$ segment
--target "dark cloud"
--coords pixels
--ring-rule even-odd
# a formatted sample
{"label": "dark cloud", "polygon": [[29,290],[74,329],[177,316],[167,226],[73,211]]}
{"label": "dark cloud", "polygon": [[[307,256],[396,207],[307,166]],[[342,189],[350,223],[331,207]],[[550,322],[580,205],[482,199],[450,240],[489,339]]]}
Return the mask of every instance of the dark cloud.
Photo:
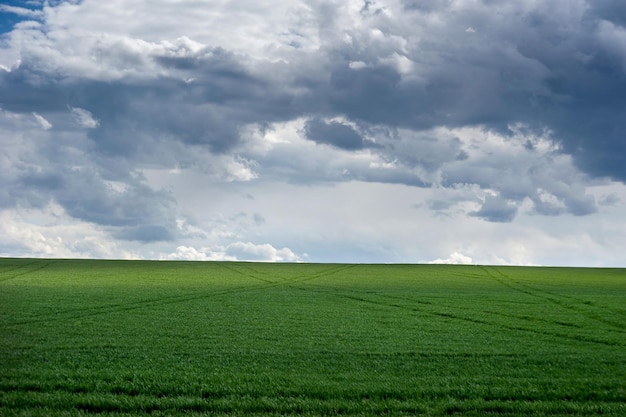
{"label": "dark cloud", "polygon": [[[209,84],[196,88],[183,82],[167,79],[160,79],[143,85],[128,85],[124,83],[109,85],[106,92],[97,97],[74,102],[78,106],[89,109],[100,122],[99,127],[91,131],[90,135],[101,150],[112,155],[122,155],[145,154],[145,145],[149,145],[157,139],[166,137],[186,144],[205,146],[217,153],[226,152],[239,142],[238,128],[245,123],[255,121],[255,115],[243,107],[239,108],[236,104],[219,103],[224,97],[197,97],[212,89]],[[79,87],[83,90],[92,88],[88,85]]]}
{"label": "dark cloud", "polygon": [[135,226],[123,228],[121,230],[114,232],[114,236],[120,239],[127,240],[131,240],[143,242],[168,241],[173,240],[174,236],[170,230],[160,225],[138,225],[140,226]]}
{"label": "dark cloud", "polygon": [[626,26],[626,3],[619,0],[592,0],[588,2],[593,17],[594,14],[598,18],[610,21],[621,26]]}
{"label": "dark cloud", "polygon": [[[327,98],[334,111],[355,120],[420,129],[441,125],[450,126],[482,125],[506,134],[509,124],[520,122],[533,126],[551,128],[555,133],[555,138],[563,144],[563,151],[573,155],[578,166],[593,176],[607,176],[620,181],[626,181],[626,140],[626,123],[623,115],[626,110],[626,57],[621,46],[626,33],[619,18],[623,8],[614,2],[603,2],[586,11],[578,5],[572,10],[561,10],[559,5],[538,4],[532,8],[524,9],[508,3],[492,6],[500,9],[500,14],[478,7],[463,14],[443,14],[441,8],[446,6],[445,2],[405,2],[417,17],[424,9],[438,14],[445,27],[423,32],[419,42],[410,44],[406,50],[388,45],[372,50],[374,43],[371,39],[369,49],[356,40],[332,52],[333,62]],[[376,60],[394,53],[405,56],[415,63],[419,78],[405,77],[396,67]],[[391,27],[383,36],[411,36],[387,22],[382,23]],[[366,67],[352,68],[347,64],[351,61],[365,62]],[[614,18],[610,25],[601,20],[614,12]],[[350,34],[356,39],[366,36],[356,32]]]}
{"label": "dark cloud", "polygon": [[420,168],[428,172],[436,172],[442,168],[446,164],[456,161],[462,161],[468,158],[467,153],[462,149],[463,145],[458,138],[440,134],[440,136],[431,132],[416,134],[414,132],[404,130],[394,134],[386,143],[387,147],[385,150],[388,159],[396,160],[411,169]]}
{"label": "dark cloud", "polygon": [[472,216],[478,217],[491,222],[511,222],[517,214],[517,206],[511,202],[498,196],[487,196],[481,207],[478,211],[472,212],[469,214]]}
{"label": "dark cloud", "polygon": [[418,10],[423,12],[427,12],[440,11],[445,9],[451,4],[451,0],[402,0],[402,4],[406,9],[411,10]]}
{"label": "dark cloud", "polygon": [[419,112],[420,102],[411,92],[411,88],[403,88],[399,84],[401,77],[393,68],[383,66],[371,68],[350,69],[345,61],[345,65],[333,67],[329,85],[327,89],[327,98],[335,114],[344,114],[353,119],[374,124],[396,125],[412,124],[415,117],[422,118],[426,117]]}
{"label": "dark cloud", "polygon": [[166,137],[177,139],[185,144],[205,146],[217,153],[227,152],[239,143],[239,128],[249,123],[266,123],[294,116],[293,103],[279,89],[245,70],[234,55],[219,48],[200,51],[189,57],[155,56],[155,61],[162,67],[180,69],[187,80],[180,79],[183,75],[139,78],[132,77],[101,81],[77,76],[61,76],[55,71],[50,72],[25,58],[12,72],[0,71],[0,105],[6,110],[22,113],[33,112],[45,113],[66,112],[68,107],[88,108],[100,125],[89,133],[97,148],[105,154],[135,158],[151,145],[155,138]]}
{"label": "dark cloud", "polygon": [[314,118],[307,121],[305,125],[305,133],[307,138],[317,143],[328,144],[346,150],[357,150],[375,145],[372,142],[365,139],[351,126],[335,121],[327,122],[318,118]]}
{"label": "dark cloud", "polygon": [[[106,180],[96,171],[89,169],[69,169],[56,165],[49,165],[44,172],[25,172],[15,185],[23,188],[24,192],[14,194],[16,200],[34,207],[42,207],[52,200],[58,202],[72,217],[104,226],[112,226],[119,238],[144,241],[171,239],[176,229],[174,211],[174,202],[166,193],[154,191],[136,179],[126,178],[126,182],[117,183],[118,189]],[[158,225],[152,224],[157,221]]]}
{"label": "dark cloud", "polygon": [[[583,13],[561,13],[557,6],[515,7],[516,3],[489,5],[498,9],[499,16],[480,3],[460,14],[445,13],[451,2],[448,1],[403,2],[408,9],[403,22],[424,22],[419,41],[408,41],[412,34],[406,28],[380,15],[365,17],[367,23],[383,28],[379,36],[347,27],[352,42],[331,42],[320,51],[328,57],[329,78],[314,76],[313,69],[279,62],[263,66],[263,74],[242,63],[244,58],[219,47],[191,51],[184,45],[150,56],[157,69],[174,71],[172,76],[97,82],[92,80],[63,77],[48,70],[33,57],[27,55],[16,71],[0,74],[0,99],[4,109],[19,112],[61,111],[70,106],[88,109],[102,123],[90,133],[100,151],[114,155],[140,154],[157,137],[174,137],[187,144],[205,146],[218,153],[228,152],[239,143],[239,129],[246,124],[282,121],[314,112],[328,118],[340,115],[360,124],[416,129],[479,125],[507,134],[509,124],[523,122],[530,126],[553,129],[555,138],[563,144],[563,151],[573,155],[577,164],[589,174],[625,181],[626,127],[623,116],[626,103],[625,56],[616,44],[623,29],[619,21],[607,19],[611,16],[619,16],[623,7],[611,2],[598,2]],[[358,150],[369,145],[351,126],[314,119],[307,124],[309,138],[320,143],[328,143],[347,150]],[[129,68],[147,59],[125,51],[108,53]],[[406,73],[391,61],[393,56],[414,66]],[[332,33],[338,23],[333,19],[324,22],[325,33]],[[441,24],[433,26],[422,16],[436,13]],[[321,15],[336,13],[336,9],[320,10]],[[282,80],[267,75],[281,74]]]}
{"label": "dark cloud", "polygon": [[141,184],[131,184],[128,189],[116,190],[111,190],[97,177],[89,178],[88,173],[82,173],[81,177],[75,176],[68,181],[67,188],[56,196],[58,200],[72,216],[99,224],[123,227],[128,227],[162,220],[172,222],[171,213],[171,204],[166,195],[156,192]]}
{"label": "dark cloud", "polygon": [[[159,240],[175,235],[177,228],[176,223],[175,202],[168,193],[150,188],[136,166],[136,162],[123,158],[106,158],[93,153],[93,145],[73,123],[71,111],[66,109],[65,117],[69,122],[64,125],[64,118],[51,113],[46,115],[52,122],[53,127],[45,131],[38,127],[34,116],[29,114],[23,115],[0,112],[0,128],[3,136],[3,142],[10,152],[3,152],[2,167],[3,173],[0,177],[0,186],[4,190],[0,195],[0,205],[4,207],[16,207],[43,209],[53,202],[59,204],[67,214],[75,218],[111,229],[121,237],[133,238],[137,232],[140,240],[145,240],[153,236]],[[149,234],[145,232],[144,227],[158,225],[169,233]]]}
{"label": "dark cloud", "polygon": [[0,107],[5,110],[21,113],[28,113],[34,111],[40,112],[57,111],[64,109],[68,102],[68,98],[63,86],[58,84],[55,76],[47,73],[36,70],[29,62],[24,62],[17,68],[10,72],[0,70]]}

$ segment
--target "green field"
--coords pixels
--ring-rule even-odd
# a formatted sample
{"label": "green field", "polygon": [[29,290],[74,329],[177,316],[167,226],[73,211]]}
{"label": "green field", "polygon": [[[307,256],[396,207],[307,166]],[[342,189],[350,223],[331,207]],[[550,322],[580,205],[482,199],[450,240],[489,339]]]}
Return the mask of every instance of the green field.
{"label": "green field", "polygon": [[593,415],[626,416],[626,269],[535,268],[476,266],[296,264],[0,259],[0,416],[154,415],[313,415]]}

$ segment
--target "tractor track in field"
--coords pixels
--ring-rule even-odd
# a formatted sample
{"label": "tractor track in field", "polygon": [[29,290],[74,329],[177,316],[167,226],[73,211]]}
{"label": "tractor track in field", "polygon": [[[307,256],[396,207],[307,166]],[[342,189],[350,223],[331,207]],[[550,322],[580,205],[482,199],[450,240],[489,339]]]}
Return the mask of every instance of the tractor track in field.
{"label": "tractor track in field", "polygon": [[[444,305],[431,301],[423,300],[419,300],[413,297],[406,297],[395,295],[375,293],[378,298],[383,297],[387,299],[403,301],[412,304],[416,304],[422,306],[430,306],[433,308],[442,308],[458,310],[471,313],[482,313],[516,319],[529,322],[538,322],[548,324],[561,326],[582,328],[583,326],[573,323],[569,323],[561,321],[544,319],[536,317],[504,313],[488,310],[481,310],[479,311],[474,308],[465,307],[456,305]],[[401,306],[398,304],[393,304],[378,302],[378,304],[399,307]],[[365,292],[365,294],[371,294],[371,292]],[[616,331],[618,330],[608,329],[611,331]],[[479,276],[484,279],[484,275]],[[406,306],[406,308],[412,308]]]}
{"label": "tractor track in field", "polygon": [[[461,315],[457,312],[448,311],[457,307],[446,307],[447,311],[443,311],[433,303],[424,301],[410,300],[417,305],[410,306],[381,300],[384,297],[391,298],[384,295],[376,294],[377,299],[368,298],[358,293],[342,293],[339,289],[328,287],[323,288],[293,286],[296,288],[305,291],[310,291],[333,296],[371,305],[388,308],[400,309],[413,312],[452,320],[461,321],[495,327],[510,331],[519,331],[558,338],[596,344],[612,346],[626,346],[626,344],[616,341],[600,339],[592,336],[578,334],[578,335],[526,327],[518,325],[509,325],[499,322],[495,322],[481,318],[469,317]],[[549,324],[557,324],[564,327],[571,328],[570,326],[555,322]]]}
{"label": "tractor track in field", "polygon": [[76,309],[71,309],[58,312],[35,316],[32,318],[3,324],[0,328],[4,328],[28,324],[79,319],[94,316],[157,307],[165,305],[174,304],[210,298],[236,293],[240,293],[257,290],[265,287],[262,285],[255,286],[247,285],[246,286],[214,291],[207,293],[196,293],[154,298],[130,303],[119,303],[111,304],[95,307]]}
{"label": "tractor track in field", "polygon": [[[349,264],[347,265],[340,264],[331,266],[322,270],[307,274],[295,276],[288,279],[274,280],[269,279],[261,276],[269,276],[269,274],[260,271],[247,265],[237,265],[237,267],[227,266],[223,264],[220,264],[221,267],[227,269],[232,272],[257,280],[270,284],[270,286],[283,285],[287,285],[302,282],[333,275],[343,271],[358,266]],[[241,268],[252,272],[251,273],[247,273],[241,270]]]}
{"label": "tractor track in field", "polygon": [[[269,279],[259,277],[258,275],[268,275],[260,273],[256,270],[247,266],[241,266],[237,268],[220,263],[219,266],[222,268],[240,275],[254,279],[263,282],[267,284],[277,284],[277,282]],[[240,269],[250,270],[254,273],[246,273]]]}
{"label": "tractor track in field", "polygon": [[[590,310],[600,311],[604,312],[609,311],[615,313],[617,312],[607,307],[602,307],[588,303],[579,298],[555,293],[539,289],[530,285],[522,283],[511,278],[495,267],[490,267],[499,275],[494,275],[486,266],[479,267],[490,277],[505,286],[515,291],[540,299],[547,301],[566,310],[572,311],[589,319],[609,326],[623,333],[626,329],[626,324],[596,316],[598,313],[594,313]],[[569,303],[565,300],[577,302],[575,304]]]}
{"label": "tractor track in field", "polygon": [[285,282],[288,284],[295,284],[313,280],[316,279],[331,276],[344,271],[350,269],[357,267],[359,265],[350,264],[346,265],[337,265],[322,271],[317,272],[313,274],[303,275],[296,277],[291,280]]}
{"label": "tractor track in field", "polygon": [[[196,292],[155,298],[126,303],[122,302],[94,307],[64,310],[52,314],[48,313],[22,320],[3,324],[2,328],[45,322],[75,320],[88,317],[163,306],[167,305],[267,289],[281,286],[328,295],[386,308],[402,309],[416,313],[425,314],[442,318],[498,327],[507,330],[528,332],[541,335],[597,344],[625,346],[618,341],[598,339],[592,336],[578,334],[566,334],[556,331],[529,328],[524,326],[497,322],[484,318],[471,317],[464,313],[482,313],[493,317],[494,315],[513,318],[529,322],[539,322],[571,329],[577,328],[574,324],[531,317],[512,315],[490,311],[479,311],[458,306],[441,306],[436,303],[412,298],[375,293],[376,300],[368,296],[372,292],[346,292],[334,287],[325,285],[300,285],[309,281],[334,275],[358,266],[339,264],[330,266],[314,272],[278,280],[272,280],[270,274],[242,264],[229,265],[219,264],[223,268],[231,272],[256,280],[258,285],[247,284],[215,291]],[[546,300],[555,305],[584,315],[589,318],[612,326],[615,332],[623,334],[623,327],[615,326],[613,322],[589,315],[584,311],[558,299],[558,295],[537,289],[516,281],[494,268],[495,274],[481,266],[487,276],[513,290],[541,300]],[[48,266],[50,262],[33,269],[12,274],[8,279],[38,271]],[[35,262],[13,268],[3,273],[19,271]],[[563,296],[569,300],[574,297]]]}
{"label": "tractor track in field", "polygon": [[[115,303],[94,307],[69,309],[53,313],[49,313],[38,315],[28,319],[2,324],[3,328],[28,324],[56,321],[74,320],[94,316],[148,308],[154,308],[160,306],[216,297],[226,295],[254,291],[265,288],[272,282],[255,277],[251,277],[263,282],[263,284],[252,285],[248,284],[221,290],[200,293],[196,292],[186,294],[174,295],[159,297],[132,302],[125,302]],[[224,268],[239,274],[249,276],[233,268],[220,265]]]}
{"label": "tractor track in field", "polygon": [[[0,327],[20,326],[21,325],[57,321],[74,320],[94,316],[148,308],[152,308],[164,305],[180,303],[224,295],[254,291],[259,289],[266,288],[270,281],[260,279],[256,277],[251,277],[264,282],[264,285],[245,285],[222,290],[198,293],[199,292],[177,295],[172,295],[125,303],[114,303],[95,307],[70,309],[57,312],[38,315],[31,318],[4,324]],[[221,265],[224,269],[243,275],[250,276],[232,268]]]}
{"label": "tractor track in field", "polygon": [[[546,319],[532,316],[500,312],[486,309],[478,310],[475,308],[466,307],[455,305],[442,305],[435,302],[423,300],[417,300],[413,298],[390,295],[383,295],[377,294],[388,299],[404,301],[410,303],[415,303],[419,305],[430,306],[433,308],[444,308],[469,313],[480,313],[494,316],[507,317],[505,318],[520,320],[525,322],[540,323],[575,328],[583,328],[585,327],[579,324],[555,320]],[[621,331],[613,329],[606,329],[609,331],[619,333],[621,334]]]}
{"label": "tractor track in field", "polygon": [[[39,271],[47,267],[53,263],[53,261],[43,263],[38,261],[31,261],[0,272],[0,282],[6,281],[30,274],[31,273]],[[35,268],[24,271],[22,270],[34,264],[39,264]],[[8,277],[4,275],[8,273]],[[10,274],[16,271],[17,273]]]}
{"label": "tractor track in field", "polygon": [[[283,285],[289,285],[295,283],[335,274],[351,266],[340,265],[325,269],[311,274],[303,275],[287,281],[273,281],[249,274],[232,267],[221,264],[220,266],[232,272],[252,278],[263,283],[255,285],[245,285],[217,291],[176,295],[149,299],[128,303],[117,303],[94,307],[63,310],[55,313],[48,313],[27,319],[3,324],[0,328],[55,321],[75,320],[93,316],[116,313],[148,308],[153,308],[161,306],[216,297],[220,296],[260,290]],[[245,267],[257,273],[253,268]],[[41,269],[47,265],[36,269]]]}
{"label": "tractor track in field", "polygon": [[[381,294],[377,295],[395,300],[400,300],[421,305],[428,305],[441,308],[449,308],[471,313],[481,313],[515,319],[527,322],[543,323],[547,324],[573,328],[584,328],[584,326],[579,324],[558,320],[552,320],[533,316],[516,314],[490,310],[487,309],[479,310],[472,308],[455,305],[442,305],[435,302],[423,300],[417,300],[411,297],[404,297],[395,295]],[[622,335],[625,332],[620,328],[611,327],[604,330]]]}
{"label": "tractor track in field", "polygon": [[[442,311],[442,307],[433,302],[406,297],[394,296],[376,293],[377,300],[366,298],[364,294],[354,293],[350,294],[342,293],[336,289],[316,288],[311,286],[303,287],[296,284],[316,278],[314,277],[291,281],[290,286],[305,291],[314,291],[320,293],[329,294],[374,305],[396,308],[479,324],[494,326],[508,330],[523,331],[537,334],[606,345],[624,345],[617,342],[596,338],[585,335],[578,335],[566,334],[557,331],[541,330],[518,325],[509,325],[480,318],[470,317],[458,313],[460,309],[467,313],[482,313],[492,316],[498,316],[517,319],[529,324],[536,323],[544,323],[551,326],[556,326],[560,329],[571,329],[582,328],[577,324],[561,321],[544,319],[536,317],[513,315],[489,311],[477,311],[473,309],[456,306],[445,306],[446,311]],[[526,289],[520,289],[500,279],[481,266],[482,270],[491,278],[512,289],[543,300],[547,298],[560,307],[569,306],[558,299],[556,303],[548,297],[553,294],[539,295],[533,292],[534,288]],[[611,333],[623,334],[623,327],[615,326],[613,322],[605,323],[605,320],[599,320],[605,324],[611,324]],[[392,301],[383,301],[382,298],[406,301],[413,305],[408,306]],[[347,268],[343,267],[329,273],[336,273]],[[476,274],[476,278],[484,278],[484,275]],[[318,273],[317,277],[327,275]],[[587,317],[597,320],[597,317]],[[357,265],[348,265],[352,267]]]}
{"label": "tractor track in field", "polygon": [[[563,294],[560,294],[540,289],[536,287],[519,281],[512,278],[497,268],[492,266],[491,268],[501,277],[511,282],[515,285],[526,288],[527,290],[532,291],[556,298],[561,298],[574,301],[580,304],[591,306],[594,306],[586,301],[577,297],[572,296]],[[482,267],[485,272],[492,278],[495,278],[488,271],[485,267]],[[602,306],[597,308],[603,308]]]}
{"label": "tractor track in field", "polygon": [[6,273],[21,269],[30,265],[31,265],[38,262],[34,260],[29,262],[23,263],[18,264],[20,265],[9,267],[1,271],[0,272],[0,276]]}

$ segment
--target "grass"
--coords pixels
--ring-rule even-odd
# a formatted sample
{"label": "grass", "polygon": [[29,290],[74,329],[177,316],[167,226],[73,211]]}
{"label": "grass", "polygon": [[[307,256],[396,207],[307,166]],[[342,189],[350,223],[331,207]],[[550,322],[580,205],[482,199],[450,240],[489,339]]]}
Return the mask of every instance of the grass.
{"label": "grass", "polygon": [[501,416],[626,415],[626,269],[535,268],[472,266],[286,264],[0,259],[0,416],[154,415],[284,415],[496,415]]}

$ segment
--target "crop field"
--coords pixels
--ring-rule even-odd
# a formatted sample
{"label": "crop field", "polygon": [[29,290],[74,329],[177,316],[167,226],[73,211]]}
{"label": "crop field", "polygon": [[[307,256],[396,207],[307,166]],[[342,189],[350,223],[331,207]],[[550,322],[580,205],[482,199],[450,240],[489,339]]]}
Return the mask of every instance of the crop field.
{"label": "crop field", "polygon": [[605,269],[419,265],[277,264],[206,262],[0,259],[0,416],[152,415],[221,416],[451,415],[476,416],[626,415],[626,269]]}

